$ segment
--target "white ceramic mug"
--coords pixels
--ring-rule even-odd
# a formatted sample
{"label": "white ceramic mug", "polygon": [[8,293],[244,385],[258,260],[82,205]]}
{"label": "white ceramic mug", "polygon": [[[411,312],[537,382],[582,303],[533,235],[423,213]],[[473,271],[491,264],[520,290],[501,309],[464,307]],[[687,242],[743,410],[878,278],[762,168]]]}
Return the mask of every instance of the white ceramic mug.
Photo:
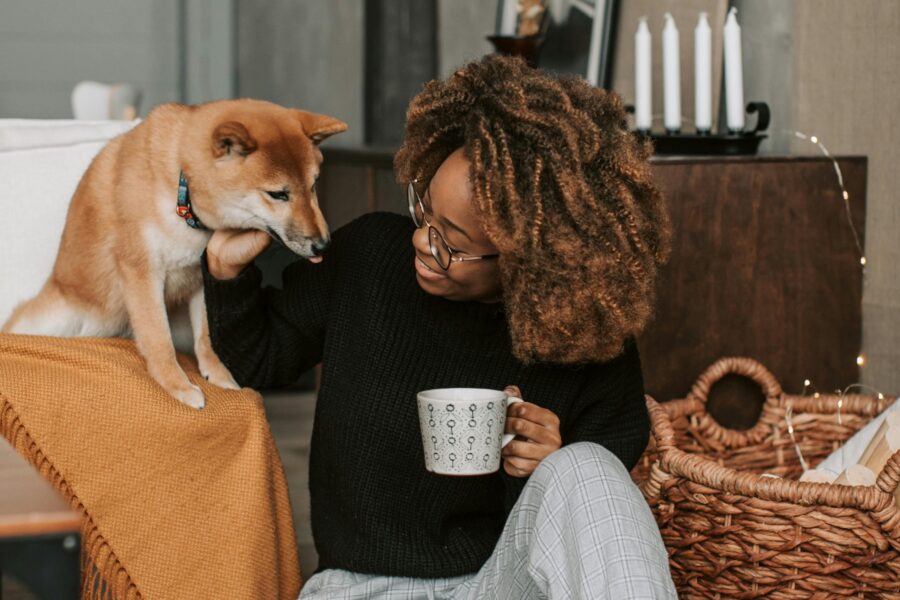
{"label": "white ceramic mug", "polygon": [[505,391],[477,388],[445,388],[422,391],[417,394],[418,409],[426,469],[435,473],[449,475],[482,475],[496,472],[500,468],[501,450],[516,436],[504,433],[507,405],[523,400],[509,395]]}

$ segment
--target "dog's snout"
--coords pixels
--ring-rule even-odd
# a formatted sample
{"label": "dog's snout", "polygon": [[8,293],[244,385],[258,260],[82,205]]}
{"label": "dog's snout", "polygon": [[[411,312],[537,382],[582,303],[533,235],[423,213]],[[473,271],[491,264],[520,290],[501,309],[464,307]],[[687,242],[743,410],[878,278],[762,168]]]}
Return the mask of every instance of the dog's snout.
{"label": "dog's snout", "polygon": [[326,239],[318,239],[313,242],[312,246],[312,250],[314,255],[318,256],[324,253],[328,246],[330,242]]}

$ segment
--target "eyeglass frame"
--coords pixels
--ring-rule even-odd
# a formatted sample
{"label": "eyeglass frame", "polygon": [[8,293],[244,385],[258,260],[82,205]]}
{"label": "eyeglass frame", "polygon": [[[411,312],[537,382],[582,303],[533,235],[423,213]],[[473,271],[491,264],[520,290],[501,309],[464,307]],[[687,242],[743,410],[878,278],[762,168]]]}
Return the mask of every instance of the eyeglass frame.
{"label": "eyeglass frame", "polygon": [[[495,259],[499,257],[499,253],[480,255],[472,255],[467,252],[453,248],[446,240],[439,230],[430,224],[426,218],[426,211],[421,197],[415,187],[419,179],[408,181],[407,197],[409,214],[417,228],[421,228],[423,224],[427,227],[428,242],[430,251],[438,266],[448,272],[450,267],[454,263],[482,260]],[[449,256],[448,264],[443,266],[439,253],[433,242],[435,236],[446,249]],[[422,211],[422,224],[417,220],[416,213],[417,206]]]}

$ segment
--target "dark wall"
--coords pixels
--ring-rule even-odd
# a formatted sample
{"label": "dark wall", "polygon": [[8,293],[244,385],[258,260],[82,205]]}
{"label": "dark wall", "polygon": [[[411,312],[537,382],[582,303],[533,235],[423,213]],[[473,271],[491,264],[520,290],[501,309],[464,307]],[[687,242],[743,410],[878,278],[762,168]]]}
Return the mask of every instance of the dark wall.
{"label": "dark wall", "polygon": [[402,138],[406,107],[426,82],[437,76],[437,0],[368,0],[365,4],[366,41],[365,46],[365,143],[379,145],[398,144]]}

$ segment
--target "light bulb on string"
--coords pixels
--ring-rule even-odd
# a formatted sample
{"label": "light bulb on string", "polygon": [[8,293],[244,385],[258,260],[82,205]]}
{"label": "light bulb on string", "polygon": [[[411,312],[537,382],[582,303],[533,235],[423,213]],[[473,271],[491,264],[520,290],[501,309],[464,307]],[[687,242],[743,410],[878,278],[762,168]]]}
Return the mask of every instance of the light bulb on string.
{"label": "light bulb on string", "polygon": [[806,378],[803,384],[803,391],[801,395],[806,396],[811,388],[813,391],[813,398],[819,398],[820,396],[819,392],[818,392],[813,384],[810,379]]}
{"label": "light bulb on string", "polygon": [[[837,182],[840,189],[844,205],[847,221],[852,234],[854,243],[860,256],[859,261],[862,274],[864,278],[866,273],[867,260],[858,232],[853,221],[850,206],[850,196],[844,185],[842,172],[839,164],[836,158],[829,152],[827,148],[816,135],[810,135],[794,130],[783,130],[784,132],[792,135],[797,138],[808,141],[816,145],[824,156],[830,160],[837,178]],[[856,362],[861,369],[865,364],[865,357],[861,352],[857,357]]]}
{"label": "light bulb on string", "polygon": [[865,267],[865,253],[862,247],[858,233],[852,219],[849,203],[850,196],[844,185],[843,176],[837,159],[830,153],[825,145],[814,135],[808,135],[798,131],[792,130],[783,130],[791,134],[800,139],[806,140],[814,144],[819,148],[823,155],[831,161],[836,175],[841,192],[841,196],[844,201],[847,219],[856,246],[860,256],[862,257],[861,264]]}
{"label": "light bulb on string", "polygon": [[[844,204],[847,223],[859,256],[859,262],[862,275],[865,276],[867,264],[867,259],[856,227],[853,220],[850,205],[850,195],[844,185],[843,174],[837,159],[830,153],[828,149],[816,135],[809,135],[799,131],[791,130],[784,130],[784,132],[816,145],[822,154],[831,161],[840,191],[840,196]],[[864,368],[866,361],[865,355],[861,351],[856,358],[856,363],[859,368]],[[809,379],[805,379],[803,394],[805,396],[811,387],[815,389]],[[838,389],[839,396],[838,405],[838,418],[840,422],[840,412],[843,396]],[[788,431],[793,435],[793,429],[788,415]],[[654,122],[662,118],[661,114],[651,115]],[[820,393],[815,390],[813,397],[820,398]],[[691,118],[683,117],[684,121],[691,121]],[[879,393],[878,398],[883,400],[883,395]]]}

